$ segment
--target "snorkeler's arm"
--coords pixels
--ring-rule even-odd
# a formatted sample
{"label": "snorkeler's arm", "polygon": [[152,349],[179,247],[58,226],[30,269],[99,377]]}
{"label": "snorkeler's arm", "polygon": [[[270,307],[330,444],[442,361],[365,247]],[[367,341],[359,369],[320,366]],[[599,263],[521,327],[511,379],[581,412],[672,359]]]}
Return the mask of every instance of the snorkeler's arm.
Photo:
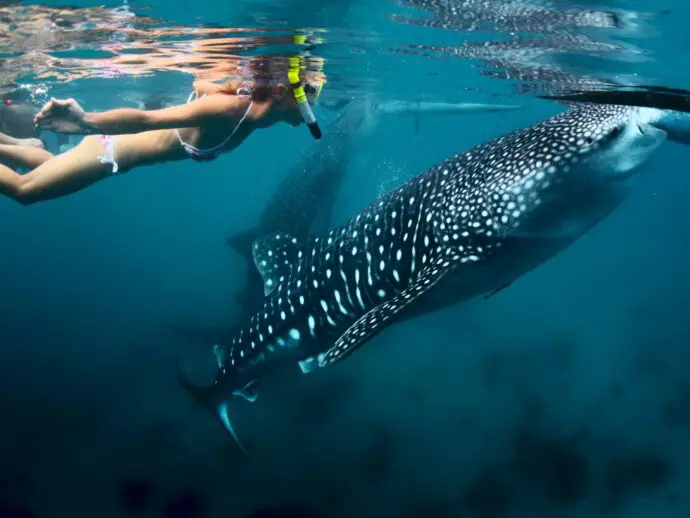
{"label": "snorkeler's arm", "polygon": [[116,109],[103,112],[85,112],[74,99],[60,100],[53,99],[42,108],[34,119],[38,127],[58,132],[84,134],[97,133],[113,135],[137,133],[150,130],[195,127],[210,122],[215,119],[223,119],[233,115],[239,108],[239,102],[235,96],[225,95],[209,95],[186,104],[157,110],[141,110],[129,108]]}
{"label": "snorkeler's arm", "polygon": [[238,109],[238,102],[236,97],[227,95],[210,95],[186,104],[155,110],[141,110],[128,108],[116,109],[103,112],[87,112],[84,116],[84,122],[90,133],[97,133],[113,135],[118,134],[129,134],[158,129],[168,129],[194,127],[207,123],[214,119],[226,118]]}

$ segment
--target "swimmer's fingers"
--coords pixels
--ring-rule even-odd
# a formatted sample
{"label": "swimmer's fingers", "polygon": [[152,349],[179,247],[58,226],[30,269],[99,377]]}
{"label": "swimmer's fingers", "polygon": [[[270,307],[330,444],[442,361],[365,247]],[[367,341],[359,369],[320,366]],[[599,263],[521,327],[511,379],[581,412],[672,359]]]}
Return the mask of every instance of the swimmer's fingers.
{"label": "swimmer's fingers", "polygon": [[38,124],[42,121],[51,117],[78,116],[83,110],[79,104],[73,99],[60,100],[53,98],[35,115],[34,122]]}
{"label": "swimmer's fingers", "polygon": [[54,125],[52,120],[48,118],[44,118],[35,122],[35,126],[40,129],[45,130],[52,130],[54,129]]}
{"label": "swimmer's fingers", "polygon": [[42,122],[48,121],[51,117],[60,116],[60,107],[63,102],[53,98],[41,108],[41,110],[36,114],[34,118],[34,122],[38,125]]}
{"label": "swimmer's fingers", "polygon": [[55,104],[56,100],[53,98],[41,108],[34,118],[34,123],[38,125],[47,115],[52,111]]}

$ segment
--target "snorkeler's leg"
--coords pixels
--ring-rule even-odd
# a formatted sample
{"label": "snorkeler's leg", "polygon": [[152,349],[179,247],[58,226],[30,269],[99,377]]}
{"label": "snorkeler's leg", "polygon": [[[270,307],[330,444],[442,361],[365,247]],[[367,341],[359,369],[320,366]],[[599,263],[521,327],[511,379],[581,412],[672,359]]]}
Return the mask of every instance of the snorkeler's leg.
{"label": "snorkeler's leg", "polygon": [[53,157],[53,154],[41,148],[18,145],[10,145],[0,144],[0,163],[14,169],[22,168],[29,169],[34,169]]}
{"label": "snorkeler's leg", "polygon": [[19,145],[21,140],[11,136],[4,133],[0,132],[0,144],[11,145]]}
{"label": "snorkeler's leg", "polygon": [[19,138],[13,137],[7,134],[0,132],[0,144],[9,145],[13,145],[45,149],[45,146],[42,141],[38,138]]}
{"label": "snorkeler's leg", "polygon": [[7,145],[18,145],[19,141],[19,139],[17,139],[1,132],[0,133],[0,144]]}
{"label": "snorkeler's leg", "polygon": [[7,196],[24,205],[57,198],[74,193],[96,182],[112,175],[112,165],[102,163],[96,158],[104,152],[102,145],[97,138],[87,137],[75,148],[65,153],[55,156],[25,175],[19,175],[8,167],[0,165],[0,194]]}

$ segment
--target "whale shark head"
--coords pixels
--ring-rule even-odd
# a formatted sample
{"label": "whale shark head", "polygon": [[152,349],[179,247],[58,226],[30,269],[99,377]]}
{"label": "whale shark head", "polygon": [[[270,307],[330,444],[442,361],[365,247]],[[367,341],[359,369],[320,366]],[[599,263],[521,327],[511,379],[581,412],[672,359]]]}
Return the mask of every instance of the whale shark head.
{"label": "whale shark head", "polygon": [[442,235],[462,227],[474,235],[492,238],[523,232],[552,236],[566,229],[570,238],[579,235],[612,211],[628,192],[635,174],[666,138],[666,132],[649,124],[649,119],[640,108],[614,105],[577,105],[566,111],[542,122],[481,145],[445,163],[440,167],[455,172],[454,180],[445,185],[444,228],[440,226]]}
{"label": "whale shark head", "polygon": [[636,171],[665,140],[668,135],[665,131],[649,124],[646,110],[636,107],[611,106],[606,109],[594,110],[597,116],[592,118],[600,123],[586,122],[575,138],[575,153],[572,157],[582,157],[582,162],[579,167],[588,169],[590,175],[605,181],[613,180],[618,181],[622,178],[627,178],[632,172]]}

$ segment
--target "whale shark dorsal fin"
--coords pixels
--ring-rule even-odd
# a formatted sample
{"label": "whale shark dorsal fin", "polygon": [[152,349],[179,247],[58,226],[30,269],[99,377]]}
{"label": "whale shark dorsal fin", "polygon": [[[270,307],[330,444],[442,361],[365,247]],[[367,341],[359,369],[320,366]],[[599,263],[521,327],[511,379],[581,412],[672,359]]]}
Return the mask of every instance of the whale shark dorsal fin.
{"label": "whale shark dorsal fin", "polygon": [[290,276],[294,265],[298,264],[302,257],[303,253],[297,239],[287,233],[275,233],[255,240],[252,246],[252,253],[255,265],[261,275],[264,282],[264,294],[268,295],[282,282]]}
{"label": "whale shark dorsal fin", "polygon": [[398,313],[438,282],[449,272],[454,269],[457,261],[449,257],[442,257],[428,265],[408,287],[389,300],[375,307],[366,313],[351,326],[347,330],[343,335],[338,338],[333,346],[319,357],[319,367],[325,367],[345,358],[389,325]]}

